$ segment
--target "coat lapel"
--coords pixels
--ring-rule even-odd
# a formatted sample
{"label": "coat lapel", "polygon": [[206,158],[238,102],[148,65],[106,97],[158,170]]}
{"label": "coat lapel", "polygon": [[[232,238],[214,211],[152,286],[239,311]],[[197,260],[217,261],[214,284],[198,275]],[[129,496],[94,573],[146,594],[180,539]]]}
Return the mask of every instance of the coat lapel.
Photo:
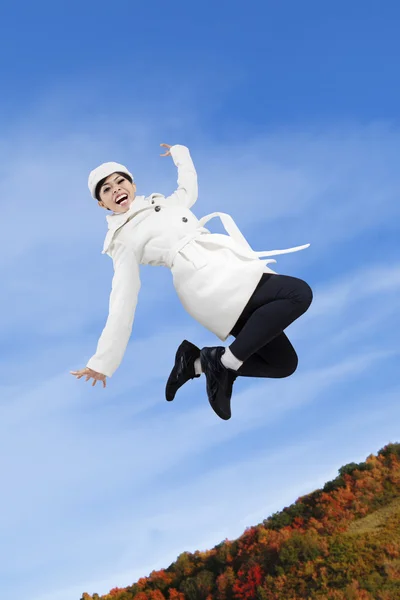
{"label": "coat lapel", "polygon": [[107,253],[116,232],[137,214],[149,205],[149,199],[144,196],[137,196],[127,212],[123,213],[114,213],[106,217],[108,225],[108,230],[104,241],[102,253],[103,254]]}

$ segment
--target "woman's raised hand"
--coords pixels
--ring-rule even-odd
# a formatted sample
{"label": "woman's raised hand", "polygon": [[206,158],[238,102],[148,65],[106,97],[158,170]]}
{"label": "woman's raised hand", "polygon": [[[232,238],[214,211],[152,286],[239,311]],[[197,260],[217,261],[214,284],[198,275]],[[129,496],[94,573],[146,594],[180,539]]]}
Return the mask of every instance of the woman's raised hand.
{"label": "woman's raised hand", "polygon": [[173,146],[163,143],[159,145],[162,147],[164,147],[168,149],[166,153],[159,155],[164,157],[166,156],[170,156],[170,148]]}
{"label": "woman's raised hand", "polygon": [[106,386],[106,376],[91,369],[87,367],[83,369],[78,371],[69,371],[72,375],[76,376],[77,380],[84,376],[86,376],[86,381],[87,381],[93,378],[94,382],[93,380],[92,386],[96,385],[97,381],[102,381],[103,383],[103,388],[107,387]]}

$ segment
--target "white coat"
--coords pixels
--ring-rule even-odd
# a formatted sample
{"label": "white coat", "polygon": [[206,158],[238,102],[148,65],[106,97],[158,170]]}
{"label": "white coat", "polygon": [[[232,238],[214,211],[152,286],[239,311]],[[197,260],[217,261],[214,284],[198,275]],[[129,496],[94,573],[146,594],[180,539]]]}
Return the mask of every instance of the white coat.
{"label": "white coat", "polygon": [[[196,201],[198,195],[197,176],[188,148],[176,144],[171,149],[171,155],[178,170],[178,188],[169,198],[155,192],[147,197],[137,196],[126,213],[107,215],[108,230],[102,250],[113,259],[114,273],[109,304],[109,316],[98,343],[96,353],[87,363],[88,367],[109,377],[115,372],[122,360],[131,334],[140,286],[139,265],[159,265],[171,268],[175,290],[184,308],[197,321],[224,341],[228,337],[233,327],[258,284],[263,272],[275,273],[266,265],[276,260],[261,261],[260,257],[277,255],[307,248],[309,244],[285,250],[254,252],[229,215],[224,213],[214,213],[198,220],[190,209]],[[228,235],[211,233],[203,226],[212,218],[219,216]]]}

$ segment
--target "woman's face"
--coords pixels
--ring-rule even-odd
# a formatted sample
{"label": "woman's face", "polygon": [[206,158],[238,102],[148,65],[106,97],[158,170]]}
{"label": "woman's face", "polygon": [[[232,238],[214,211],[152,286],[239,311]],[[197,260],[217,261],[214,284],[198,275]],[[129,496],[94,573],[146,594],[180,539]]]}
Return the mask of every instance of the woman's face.
{"label": "woman's face", "polygon": [[109,209],[116,213],[123,213],[128,211],[135,197],[136,191],[136,185],[131,183],[128,179],[118,173],[114,173],[105,180],[99,191],[99,205]]}

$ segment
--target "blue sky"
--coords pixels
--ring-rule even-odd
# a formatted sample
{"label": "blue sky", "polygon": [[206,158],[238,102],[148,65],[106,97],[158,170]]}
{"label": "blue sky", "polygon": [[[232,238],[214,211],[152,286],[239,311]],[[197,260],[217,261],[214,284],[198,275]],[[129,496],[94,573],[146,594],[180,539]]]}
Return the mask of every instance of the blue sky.
{"label": "blue sky", "polygon": [[[0,584],[2,597],[29,595],[34,600],[73,600],[84,591],[106,593],[111,587],[128,585],[155,568],[167,567],[184,550],[206,549],[256,523],[333,478],[344,463],[361,460],[390,441],[399,441],[399,328],[400,255],[399,244],[400,148],[398,59],[400,47],[397,31],[400,8],[395,2],[337,2],[329,7],[318,2],[204,2],[195,4],[156,2],[86,2],[15,4],[2,8],[0,23],[0,185],[2,213],[0,360],[0,455],[3,490],[0,500]],[[101,162],[115,159],[133,169],[140,193],[172,192],[177,182],[173,161],[159,158],[160,142],[188,144],[198,172],[200,196],[192,211],[199,217],[216,210],[230,212],[256,251],[311,243],[309,250],[279,258],[276,271],[304,278],[314,289],[314,301],[308,313],[287,330],[301,360],[293,377],[279,381],[238,380],[233,401],[233,418],[224,424],[209,409],[202,379],[190,383],[171,405],[164,400],[164,387],[178,343],[185,337],[202,346],[219,342],[186,314],[176,298],[168,269],[142,268],[142,287],[131,340],[122,365],[104,390],[72,379],[68,370],[82,367],[93,353],[106,318],[112,273],[112,261],[101,254],[106,216],[88,196],[87,173]]]}

